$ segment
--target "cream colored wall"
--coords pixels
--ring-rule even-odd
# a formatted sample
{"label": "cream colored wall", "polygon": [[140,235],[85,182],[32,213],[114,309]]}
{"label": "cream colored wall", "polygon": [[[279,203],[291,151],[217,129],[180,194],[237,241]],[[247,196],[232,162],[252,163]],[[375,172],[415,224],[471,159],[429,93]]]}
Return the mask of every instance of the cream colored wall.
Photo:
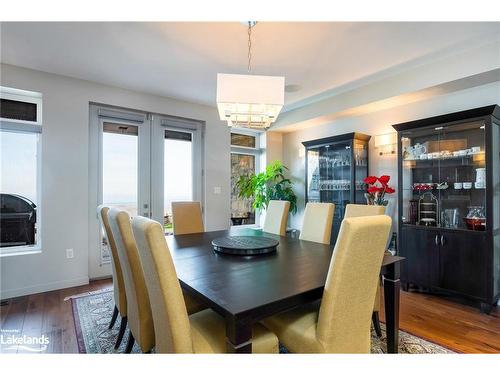
{"label": "cream colored wall", "polygon": [[[295,228],[301,228],[304,205],[305,186],[304,177],[304,169],[305,159],[301,142],[351,132],[360,132],[373,136],[370,141],[369,166],[369,174],[380,175],[386,174],[391,176],[391,185],[397,185],[397,163],[396,156],[379,156],[377,151],[374,147],[374,135],[383,134],[393,131],[392,124],[488,105],[495,104],[500,104],[500,82],[490,84],[441,96],[437,96],[430,99],[371,113],[361,116],[345,118],[323,125],[289,133],[284,133],[282,146],[283,150],[283,161],[290,169],[290,176],[295,183],[298,199],[299,212],[291,217],[289,225]],[[396,193],[390,197],[387,211],[396,221],[397,217],[397,203]]]}
{"label": "cream colored wall", "polygon": [[266,134],[266,164],[270,163],[277,160],[283,160],[283,134],[276,132],[268,131]]}

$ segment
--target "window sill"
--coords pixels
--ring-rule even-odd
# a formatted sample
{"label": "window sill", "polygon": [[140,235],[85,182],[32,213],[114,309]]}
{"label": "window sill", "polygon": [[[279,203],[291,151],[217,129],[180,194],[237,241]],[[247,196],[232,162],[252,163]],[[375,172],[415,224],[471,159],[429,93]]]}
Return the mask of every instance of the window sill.
{"label": "window sill", "polygon": [[39,254],[43,251],[42,250],[40,246],[31,247],[25,246],[19,246],[21,247],[13,248],[12,249],[6,248],[0,249],[0,258],[16,256],[29,255]]}

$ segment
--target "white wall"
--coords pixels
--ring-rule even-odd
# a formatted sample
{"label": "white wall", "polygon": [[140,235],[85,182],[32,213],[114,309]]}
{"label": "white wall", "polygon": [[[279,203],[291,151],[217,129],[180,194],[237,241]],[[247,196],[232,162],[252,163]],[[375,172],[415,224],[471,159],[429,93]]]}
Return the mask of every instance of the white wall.
{"label": "white wall", "polygon": [[[391,176],[391,185],[397,185],[397,161],[396,156],[385,155],[380,157],[374,146],[374,136],[394,131],[391,125],[402,122],[484,106],[494,104],[500,104],[500,82],[490,84],[456,92],[452,94],[437,96],[430,99],[396,107],[386,110],[370,113],[362,116],[343,118],[324,125],[283,134],[283,154],[284,164],[290,168],[290,176],[295,184],[295,189],[298,196],[299,213],[291,217],[290,226],[296,228],[301,228],[304,203],[305,188],[304,175],[305,159],[302,152],[303,148],[301,142],[355,131],[371,135],[369,162],[369,174],[380,175],[386,174]],[[387,212],[396,220],[397,216],[397,201],[396,194],[391,196]]]}
{"label": "white wall", "polygon": [[[89,102],[94,102],[157,113],[191,118],[206,121],[205,142],[205,199],[206,215],[205,222],[207,231],[228,228],[230,213],[230,195],[229,186],[230,176],[229,129],[219,118],[215,108],[107,86],[87,81],[2,64],[0,85],[43,93],[42,174],[42,195],[41,199],[42,213],[42,252],[38,254],[12,256],[0,258],[1,273],[0,298],[5,298],[87,283],[89,276],[89,235],[88,231],[89,205]],[[74,248],[74,259],[65,259],[65,248]],[[221,195],[213,195],[215,186],[222,186]]]}

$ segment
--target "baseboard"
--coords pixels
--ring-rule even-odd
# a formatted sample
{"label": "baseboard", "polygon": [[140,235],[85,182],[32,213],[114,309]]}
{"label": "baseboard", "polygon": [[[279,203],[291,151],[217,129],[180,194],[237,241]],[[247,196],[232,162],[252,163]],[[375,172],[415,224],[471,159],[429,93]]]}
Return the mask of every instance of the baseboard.
{"label": "baseboard", "polygon": [[112,275],[103,275],[105,276],[90,277],[89,279],[90,283],[92,281],[96,281],[109,279],[112,280]]}
{"label": "baseboard", "polygon": [[0,291],[0,299],[4,299],[18,297],[33,294],[51,291],[72,287],[89,284],[89,277],[73,279],[50,283],[38,285],[22,288],[16,289],[4,290]]}

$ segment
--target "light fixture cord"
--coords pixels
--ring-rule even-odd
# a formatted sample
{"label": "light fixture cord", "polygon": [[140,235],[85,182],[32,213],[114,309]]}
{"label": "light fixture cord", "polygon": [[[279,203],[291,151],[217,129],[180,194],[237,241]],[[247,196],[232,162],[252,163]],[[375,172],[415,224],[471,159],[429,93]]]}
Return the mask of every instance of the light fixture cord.
{"label": "light fixture cord", "polygon": [[251,70],[251,57],[252,57],[251,53],[251,49],[252,45],[251,36],[252,26],[250,20],[248,23],[248,72],[252,71]]}

